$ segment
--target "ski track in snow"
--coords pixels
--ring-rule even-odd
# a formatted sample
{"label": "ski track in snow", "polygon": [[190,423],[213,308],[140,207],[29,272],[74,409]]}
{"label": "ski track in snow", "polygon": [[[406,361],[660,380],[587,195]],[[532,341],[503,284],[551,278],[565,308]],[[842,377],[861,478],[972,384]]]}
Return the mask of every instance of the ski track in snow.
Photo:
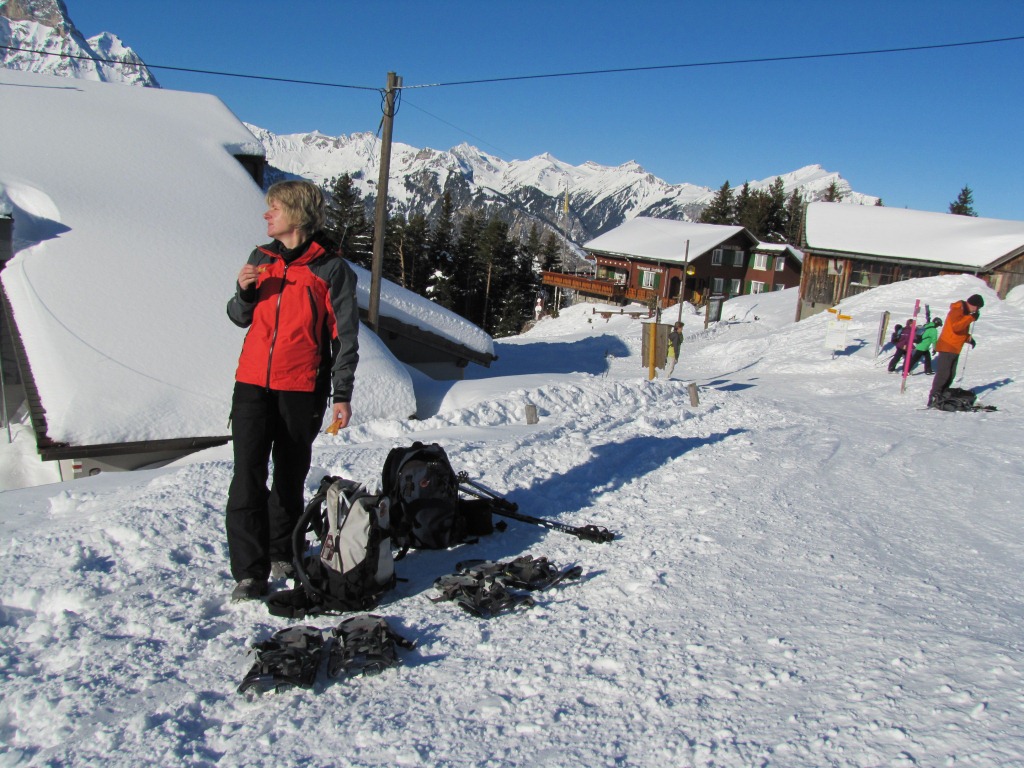
{"label": "ski track in snow", "polygon": [[[374,483],[389,448],[418,439],[443,443],[457,468],[518,503],[521,511],[574,525],[599,524],[620,533],[615,543],[599,545],[511,520],[507,530],[448,552],[414,552],[396,565],[403,581],[376,611],[418,646],[397,670],[249,700],[233,692],[249,665],[244,649],[289,622],[269,616],[262,604],[231,605],[222,518],[231,461],[210,461],[129,477],[117,486],[71,483],[5,525],[0,643],[0,766],[118,764],[422,766],[724,766],[1009,765],[1024,760],[1024,660],[1021,653],[1021,526],[1010,502],[983,482],[1019,484],[1022,449],[1005,414],[967,416],[912,411],[873,361],[831,361],[836,377],[813,375],[823,363],[797,354],[763,366],[784,343],[757,328],[724,325],[688,337],[683,359],[700,384],[700,405],[692,408],[684,381],[642,381],[635,358],[614,360],[608,376],[582,376],[412,422],[374,422],[317,443],[314,467]],[[432,581],[466,557],[507,559],[526,553],[584,566],[584,578],[539,595],[533,609],[482,621],[428,597]],[[942,487],[941,446],[974,445],[982,439],[1001,448],[997,454],[963,459],[978,481],[957,480]],[[996,481],[985,465],[999,460],[1016,480]],[[540,424],[523,426],[523,407],[538,405]],[[799,326],[783,342],[792,346],[815,331]],[[859,370],[858,387],[843,386],[844,366]],[[321,616],[306,622],[328,630],[339,618]]]}

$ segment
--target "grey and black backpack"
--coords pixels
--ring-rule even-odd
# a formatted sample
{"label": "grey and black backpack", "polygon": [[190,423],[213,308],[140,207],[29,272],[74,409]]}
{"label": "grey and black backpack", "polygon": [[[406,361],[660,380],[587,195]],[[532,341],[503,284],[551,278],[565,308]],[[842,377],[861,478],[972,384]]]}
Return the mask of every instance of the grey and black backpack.
{"label": "grey and black backpack", "polygon": [[[368,493],[364,487],[350,480],[328,476],[323,479],[319,490],[310,501],[294,530],[292,540],[297,583],[294,589],[278,592],[268,599],[267,604],[271,614],[292,618],[318,614],[368,610],[376,605],[382,595],[396,583],[391,537],[389,499]],[[310,532],[316,536],[315,542],[306,541]]]}

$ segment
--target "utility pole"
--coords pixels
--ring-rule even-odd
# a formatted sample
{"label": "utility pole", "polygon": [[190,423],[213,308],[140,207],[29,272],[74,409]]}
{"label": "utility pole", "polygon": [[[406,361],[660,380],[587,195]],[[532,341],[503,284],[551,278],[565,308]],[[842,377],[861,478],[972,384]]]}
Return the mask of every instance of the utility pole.
{"label": "utility pole", "polygon": [[371,274],[371,282],[368,312],[368,323],[375,333],[379,333],[379,311],[387,209],[388,187],[396,93],[401,87],[402,79],[393,72],[389,72],[384,97],[384,111],[382,119],[382,134],[380,164],[375,209],[374,237]]}
{"label": "utility pole", "polygon": [[682,305],[685,295],[685,285],[687,277],[687,273],[689,268],[688,255],[690,241],[687,238],[685,245],[684,265],[683,267],[678,300],[678,311],[677,322],[681,322],[682,310]]}

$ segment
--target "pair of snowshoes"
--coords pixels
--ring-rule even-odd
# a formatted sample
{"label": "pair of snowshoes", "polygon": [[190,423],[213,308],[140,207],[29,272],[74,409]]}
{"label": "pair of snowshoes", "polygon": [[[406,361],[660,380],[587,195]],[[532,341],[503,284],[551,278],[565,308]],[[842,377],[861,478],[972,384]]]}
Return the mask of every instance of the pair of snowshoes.
{"label": "pair of snowshoes", "polygon": [[441,595],[430,599],[434,602],[453,601],[463,610],[479,618],[491,618],[500,614],[531,607],[537,602],[527,592],[546,590],[568,579],[578,579],[582,574],[582,567],[577,565],[560,568],[545,558],[534,558],[530,555],[525,555],[511,561],[503,562],[480,560],[469,560],[456,563],[456,573],[439,577],[433,584]]}
{"label": "pair of snowshoes", "polygon": [[[326,644],[321,630],[312,626],[294,626],[275,632],[270,639],[254,643],[251,650],[255,657],[253,665],[237,689],[239,693],[253,692],[260,694],[272,691],[278,692],[294,687],[309,689],[315,684]],[[332,678],[377,674],[401,663],[395,646],[409,649],[415,648],[413,643],[403,638],[391,629],[384,618],[370,613],[343,619],[331,632],[332,641],[329,645],[327,673]]]}

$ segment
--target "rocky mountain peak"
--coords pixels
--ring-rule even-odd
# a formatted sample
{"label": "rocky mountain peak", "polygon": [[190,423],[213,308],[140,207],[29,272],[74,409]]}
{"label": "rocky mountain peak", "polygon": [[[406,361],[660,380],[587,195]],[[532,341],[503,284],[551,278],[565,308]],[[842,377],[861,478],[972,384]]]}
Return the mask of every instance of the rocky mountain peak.
{"label": "rocky mountain peak", "polygon": [[53,28],[65,36],[69,35],[73,27],[68,17],[67,7],[62,0],[0,0],[0,15],[14,22],[23,21],[37,22],[45,26]]}

